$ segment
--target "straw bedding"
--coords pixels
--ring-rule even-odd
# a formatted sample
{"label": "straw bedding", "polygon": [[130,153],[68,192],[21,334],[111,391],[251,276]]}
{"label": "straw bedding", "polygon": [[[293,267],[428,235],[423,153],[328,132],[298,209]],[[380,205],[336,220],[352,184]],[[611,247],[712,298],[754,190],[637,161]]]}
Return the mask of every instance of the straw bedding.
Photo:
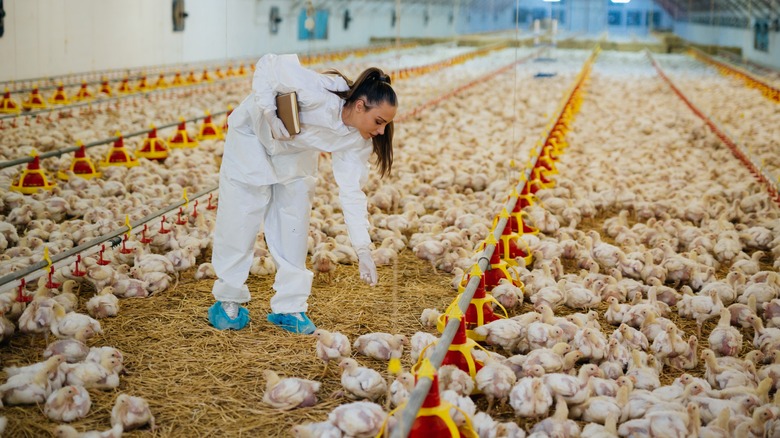
{"label": "straw bedding", "polygon": [[[121,300],[120,316],[102,321],[105,334],[89,341],[90,346],[114,346],[124,352],[128,375],[122,376],[120,388],[110,391],[90,390],[92,408],[87,418],[72,424],[79,431],[109,429],[111,408],[119,392],[144,397],[149,403],[158,426],[153,433],[146,428],[126,436],[192,437],[199,436],[289,436],[292,425],[313,421],[324,421],[331,409],[350,400],[332,396],[341,388],[337,366],[333,364],[324,379],[320,379],[324,364],[315,357],[315,342],[313,338],[282,332],[266,322],[273,277],[250,277],[248,283],[254,299],[247,305],[253,320],[245,330],[221,332],[210,327],[206,319],[206,310],[214,302],[210,292],[212,280],[195,281],[191,271],[182,273],[178,287],[149,298]],[[429,264],[404,250],[395,266],[379,267],[380,284],[372,288],[359,281],[356,266],[340,266],[329,282],[324,278],[315,279],[309,314],[319,327],[342,332],[353,340],[361,334],[377,331],[400,333],[410,336],[423,328],[418,318],[424,308],[433,307],[443,310],[454,298],[450,274],[434,272]],[[261,402],[265,385],[262,373],[265,368],[285,375],[322,381],[318,403],[312,407],[283,412],[268,407]],[[51,432],[58,424],[44,417],[42,406],[13,406],[2,410],[8,420],[7,436],[38,437]],[[17,334],[0,351],[3,366],[39,362],[45,346],[44,338]],[[498,421],[516,420],[511,406],[496,406],[491,414]],[[695,320],[680,319],[674,312],[670,317],[688,336],[696,332]],[[384,363],[359,355],[360,364],[382,371],[391,380]],[[583,222],[579,228],[600,230],[609,213]],[[707,337],[717,321],[713,319],[704,324],[699,350],[708,346]],[[661,376],[662,385],[671,383],[683,371],[666,368]],[[602,318],[607,305],[602,303],[598,310],[603,331],[608,335],[615,329]],[[81,291],[80,312],[92,292],[85,285]],[[701,377],[705,373],[702,361],[688,373]],[[752,340],[752,328],[744,331],[747,352]],[[485,410],[488,404],[483,397],[476,397],[478,409]],[[533,310],[528,302],[509,315]],[[519,419],[518,424],[529,428],[535,421]],[[566,272],[577,272],[576,267],[565,263]],[[573,313],[571,309],[559,308],[555,314]],[[405,370],[412,366],[406,354],[403,363]]]}

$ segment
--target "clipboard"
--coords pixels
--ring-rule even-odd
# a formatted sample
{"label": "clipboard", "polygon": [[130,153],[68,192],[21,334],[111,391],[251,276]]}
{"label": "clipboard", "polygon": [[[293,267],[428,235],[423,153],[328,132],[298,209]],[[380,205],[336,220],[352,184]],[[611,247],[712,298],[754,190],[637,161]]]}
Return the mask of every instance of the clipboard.
{"label": "clipboard", "polygon": [[299,115],[299,109],[296,92],[289,93],[281,94],[276,96],[277,115],[282,122],[290,135],[296,135],[300,133],[301,129]]}

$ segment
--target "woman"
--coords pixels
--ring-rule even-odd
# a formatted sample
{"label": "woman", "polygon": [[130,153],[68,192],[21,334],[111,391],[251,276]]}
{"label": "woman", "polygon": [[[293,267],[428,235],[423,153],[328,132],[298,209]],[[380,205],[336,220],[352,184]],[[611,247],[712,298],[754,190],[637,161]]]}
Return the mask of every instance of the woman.
{"label": "woman", "polygon": [[[383,176],[389,173],[393,159],[392,142],[394,117],[397,109],[397,97],[390,84],[390,78],[379,69],[369,68],[353,83],[336,71],[318,74],[301,66],[296,55],[278,55],[268,54],[258,61],[253,79],[252,92],[231,114],[220,174],[220,193],[213,245],[212,260],[217,276],[212,292],[217,302],[208,310],[209,322],[218,329],[242,329],[249,321],[248,310],[240,305],[251,300],[246,283],[253,257],[254,242],[263,222],[266,242],[277,268],[268,321],[290,332],[311,334],[316,328],[306,314],[313,276],[306,268],[307,242],[312,197],[316,180],[318,156],[322,151],[331,153],[333,173],[339,188],[339,195],[351,242],[358,255],[360,278],[373,286],[378,278],[375,264],[370,254],[366,197],[361,188],[367,180],[370,154],[375,152],[380,172]],[[300,109],[301,132],[292,139],[276,114],[275,95],[296,91]]]}

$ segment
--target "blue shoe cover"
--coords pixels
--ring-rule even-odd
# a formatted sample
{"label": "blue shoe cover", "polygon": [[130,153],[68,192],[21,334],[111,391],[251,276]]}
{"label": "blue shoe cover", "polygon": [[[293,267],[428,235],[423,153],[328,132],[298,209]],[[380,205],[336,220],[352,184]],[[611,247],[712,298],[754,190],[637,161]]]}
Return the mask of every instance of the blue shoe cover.
{"label": "blue shoe cover", "polygon": [[289,332],[300,334],[312,334],[316,329],[316,327],[312,321],[303,312],[285,314],[279,313],[272,313],[267,316],[267,320],[273,324]]}
{"label": "blue shoe cover", "polygon": [[208,320],[212,326],[220,330],[232,329],[237,330],[243,329],[248,323],[250,319],[248,310],[244,307],[240,307],[236,318],[231,319],[225,312],[220,302],[217,302],[208,309]]}

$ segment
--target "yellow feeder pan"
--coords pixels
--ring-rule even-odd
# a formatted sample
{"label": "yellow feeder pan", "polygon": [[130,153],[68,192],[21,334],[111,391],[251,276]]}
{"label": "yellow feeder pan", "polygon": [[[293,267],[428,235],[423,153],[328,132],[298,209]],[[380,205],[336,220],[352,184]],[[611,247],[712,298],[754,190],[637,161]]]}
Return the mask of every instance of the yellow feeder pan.
{"label": "yellow feeder pan", "polygon": [[169,85],[167,82],[163,73],[161,73],[158,78],[158,79],[155,84],[155,88],[157,89],[161,89],[169,87]]}
{"label": "yellow feeder pan", "polygon": [[199,130],[197,137],[198,140],[219,140],[224,138],[222,131],[213,122],[210,113],[207,112],[204,120],[202,124],[200,125]]}
{"label": "yellow feeder pan", "polygon": [[[427,378],[431,380],[431,386],[413,424],[410,429],[408,438],[478,438],[469,417],[459,408],[440,398],[437,371],[427,358],[415,370],[415,384],[421,378]],[[452,409],[459,410],[465,419],[465,423],[460,429],[455,423],[450,413]],[[387,418],[376,438],[381,438],[387,429]],[[402,409],[407,405],[404,403],[395,410]]]}
{"label": "yellow feeder pan", "polygon": [[28,163],[27,167],[21,174],[19,179],[10,186],[10,191],[18,192],[26,195],[36,193],[40,190],[50,190],[57,185],[54,183],[50,183],[47,178],[44,172],[40,167],[40,159],[36,150],[31,153],[33,160]]}
{"label": "yellow feeder pan", "polygon": [[99,92],[108,96],[112,96],[112,89],[109,82],[106,78],[103,78],[101,83],[100,90]]}
{"label": "yellow feeder pan", "polygon": [[[69,170],[80,177],[88,180],[93,178],[100,177],[101,173],[97,171],[90,158],[86,155],[85,147],[82,141],[78,141],[77,144],[79,148],[75,153],[74,158],[70,165]],[[61,179],[67,181],[69,177],[68,173],[59,170],[57,177]]]}
{"label": "yellow feeder pan", "polygon": [[[493,252],[489,264],[489,268],[483,275],[485,282],[485,290],[488,292],[498,285],[500,279],[504,278],[508,280],[518,287],[523,287],[522,283],[517,284],[520,281],[514,281],[508,270],[510,267],[505,261],[501,259],[499,250],[497,247]],[[483,251],[486,245],[499,245],[493,234],[492,229],[487,237],[479,247],[477,251]]]}
{"label": "yellow feeder pan", "polygon": [[246,75],[246,71],[244,66],[245,65],[241,64],[237,73],[238,76],[242,76]]}
{"label": "yellow feeder pan", "polygon": [[19,104],[11,98],[10,90],[6,87],[5,89],[2,100],[0,103],[0,113],[9,114],[19,114],[21,111]]}
{"label": "yellow feeder pan", "polygon": [[49,100],[50,104],[62,105],[66,105],[71,103],[65,91],[62,83],[59,83],[58,87],[52,96]]}
{"label": "yellow feeder pan", "polygon": [[73,98],[74,101],[87,101],[92,100],[94,96],[92,94],[89,90],[86,81],[83,81],[78,92]]}
{"label": "yellow feeder pan", "polygon": [[184,119],[180,117],[180,122],[177,128],[177,132],[170,138],[169,137],[168,143],[171,148],[192,148],[196,147],[198,143],[197,140],[192,140],[189,136],[186,129],[186,123]]}
{"label": "yellow feeder pan", "polygon": [[142,75],[137,86],[136,87],[136,91],[140,91],[143,92],[148,91],[153,89],[154,87],[150,86],[147,81],[147,77],[144,75]]}
{"label": "yellow feeder pan", "polygon": [[[477,341],[484,341],[485,337],[479,335],[473,331],[475,328],[500,319],[507,318],[508,314],[505,308],[490,294],[485,291],[485,281],[484,276],[478,265],[474,265],[470,274],[462,280],[459,286],[459,294],[451,303],[437,321],[437,328],[440,333],[443,333],[448,317],[461,314],[458,304],[460,302],[466,286],[470,277],[475,276],[479,277],[480,281],[465,314],[463,319],[465,326],[466,336]],[[497,305],[503,312],[504,316],[494,313],[493,309],[493,305]]]}
{"label": "yellow feeder pan", "polygon": [[204,69],[200,80],[202,82],[213,82],[213,80],[210,76],[207,69]]}
{"label": "yellow feeder pan", "polygon": [[506,218],[507,221],[501,236],[497,249],[500,253],[500,257],[511,266],[518,266],[517,258],[522,257],[526,266],[530,266],[533,260],[532,254],[528,244],[519,234],[519,228],[516,219],[514,222],[505,207],[500,214],[494,219],[492,228],[495,228],[500,218]]}
{"label": "yellow feeder pan", "polygon": [[186,79],[186,83],[189,84],[195,84],[199,82],[199,81],[195,76],[194,71],[190,71],[190,72]]}
{"label": "yellow feeder pan", "polygon": [[181,86],[185,84],[181,75],[181,72],[177,71],[172,82],[172,86]]}
{"label": "yellow feeder pan", "polygon": [[125,94],[129,94],[133,92],[133,90],[129,83],[129,78],[125,77],[120,84],[118,90],[119,93]]}
{"label": "yellow feeder pan", "polygon": [[100,162],[100,166],[118,166],[133,167],[139,164],[138,160],[135,159],[131,153],[129,153],[124,145],[123,138],[120,132],[117,131],[115,135],[118,137],[113,146],[109,151],[104,160]]}
{"label": "yellow feeder pan", "polygon": [[43,97],[40,93],[38,87],[35,87],[30,93],[27,100],[23,101],[22,105],[23,109],[27,110],[38,109],[43,109],[48,107]]}
{"label": "yellow feeder pan", "polygon": [[229,65],[225,73],[226,76],[229,77],[236,76],[236,72],[233,69],[232,65]]}
{"label": "yellow feeder pan", "polygon": [[169,152],[164,140],[157,137],[156,127],[152,125],[147,137],[144,141],[141,148],[136,151],[135,156],[162,162],[168,157]]}

